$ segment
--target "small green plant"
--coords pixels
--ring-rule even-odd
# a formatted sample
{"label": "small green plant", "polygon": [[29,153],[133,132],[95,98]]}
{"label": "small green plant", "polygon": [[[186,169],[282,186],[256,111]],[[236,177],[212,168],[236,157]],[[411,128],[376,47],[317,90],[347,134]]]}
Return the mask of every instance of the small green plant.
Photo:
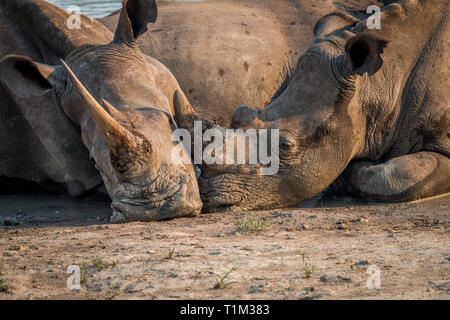
{"label": "small green plant", "polygon": [[109,294],[106,298],[107,300],[111,300],[113,299],[121,293],[118,291],[113,291],[113,292]]}
{"label": "small green plant", "polygon": [[168,253],[168,256],[165,258],[170,260],[171,258],[172,260],[175,250],[175,248],[171,248]]}
{"label": "small green plant", "polygon": [[118,262],[117,261],[111,262],[105,261],[99,258],[94,258],[92,261],[92,263],[93,267],[99,271],[106,269],[110,267],[114,267],[116,266]]}
{"label": "small green plant", "polygon": [[269,217],[264,217],[261,219],[258,218],[256,214],[245,214],[245,215],[242,219],[236,220],[235,224],[238,232],[246,233],[249,232],[259,232],[266,231],[268,230],[272,223],[272,222]]}
{"label": "small green plant", "polygon": [[94,258],[92,261],[92,263],[93,267],[99,271],[104,269],[108,267],[109,265],[109,263],[99,258]]}
{"label": "small green plant", "polygon": [[100,258],[96,257],[96,258],[92,259],[91,264],[90,264],[86,262],[81,263],[80,268],[80,282],[82,283],[86,283],[86,281],[87,273],[90,267],[93,267],[97,271],[101,271],[108,268],[116,266],[118,262],[116,261],[111,262],[105,261]]}
{"label": "small green plant", "polygon": [[235,282],[229,282],[225,280],[229,277],[232,272],[238,269],[238,267],[232,267],[225,275],[217,279],[215,284],[214,287],[216,289],[224,289],[226,288],[231,284]]}
{"label": "small green plant", "polygon": [[0,292],[10,292],[11,288],[11,286],[4,280],[0,279]]}
{"label": "small green plant", "polygon": [[20,251],[22,249],[22,245],[21,243],[18,243],[11,245],[9,248],[10,251]]}
{"label": "small green plant", "polygon": [[306,278],[310,278],[314,272],[315,270],[315,265],[313,264],[309,265],[306,260],[305,255],[304,253],[301,253],[303,267],[304,273]]}
{"label": "small green plant", "polygon": [[88,267],[88,264],[85,262],[83,262],[80,266],[80,283],[85,283],[86,281],[86,275]]}

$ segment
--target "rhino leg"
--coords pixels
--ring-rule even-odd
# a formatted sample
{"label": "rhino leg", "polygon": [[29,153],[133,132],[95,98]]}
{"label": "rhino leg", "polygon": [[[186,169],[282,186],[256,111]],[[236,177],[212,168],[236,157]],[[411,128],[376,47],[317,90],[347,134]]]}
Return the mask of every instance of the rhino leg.
{"label": "rhino leg", "polygon": [[373,200],[390,202],[411,201],[442,194],[450,192],[450,159],[443,155],[432,152],[420,152],[394,158],[384,163],[378,164],[374,164],[364,161],[356,161],[347,169],[337,183],[341,188],[343,187],[349,192],[364,198]]}

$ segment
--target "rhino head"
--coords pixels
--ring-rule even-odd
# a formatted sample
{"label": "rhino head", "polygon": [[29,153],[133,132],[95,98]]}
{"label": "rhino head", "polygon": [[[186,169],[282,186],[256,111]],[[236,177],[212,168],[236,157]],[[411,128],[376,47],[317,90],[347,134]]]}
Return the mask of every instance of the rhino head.
{"label": "rhino head", "polygon": [[7,56],[1,63],[2,82],[15,98],[33,102],[33,98],[52,91],[54,99],[45,103],[56,104],[81,130],[81,137],[101,175],[112,202],[113,220],[160,220],[184,216],[197,216],[200,210],[201,204],[194,166],[189,163],[173,163],[171,133],[177,128],[173,115],[173,96],[184,96],[171,72],[157,61],[144,55],[137,47],[137,38],[147,31],[147,23],[156,21],[157,9],[155,0],[125,0],[113,42],[104,45],[83,46],[70,53],[60,65],[54,66],[39,63],[26,57],[13,55]]}
{"label": "rhino head", "polygon": [[[236,109],[232,121],[231,129],[268,129],[277,129],[279,133],[279,168],[277,173],[272,175],[262,175],[260,164],[232,165],[203,165],[200,186],[206,211],[245,210],[257,210],[293,206],[321,192],[340,175],[352,159],[366,151],[366,137],[375,133],[370,130],[378,130],[374,124],[367,123],[370,128],[366,129],[367,112],[380,112],[374,109],[368,109],[366,98],[370,96],[383,100],[378,83],[373,82],[372,92],[363,89],[382,65],[382,53],[387,44],[384,40],[364,33],[359,34],[349,31],[353,22],[341,17],[329,16],[328,19],[322,19],[316,29],[316,36],[313,44],[300,58],[283,92],[264,109],[260,110],[245,106],[241,106]],[[342,27],[335,32],[337,26]]]}

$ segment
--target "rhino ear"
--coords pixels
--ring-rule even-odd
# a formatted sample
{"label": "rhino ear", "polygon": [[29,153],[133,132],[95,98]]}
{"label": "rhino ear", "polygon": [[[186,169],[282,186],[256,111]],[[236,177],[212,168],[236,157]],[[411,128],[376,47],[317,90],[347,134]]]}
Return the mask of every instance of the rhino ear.
{"label": "rhino ear", "polygon": [[351,72],[361,75],[367,72],[371,76],[380,69],[383,63],[381,55],[388,42],[369,35],[359,35],[347,41],[345,48],[347,60],[350,65]]}
{"label": "rhino ear", "polygon": [[355,15],[351,12],[346,10],[341,4],[337,3],[333,3],[337,10],[337,11],[326,15],[319,19],[316,24],[314,28],[314,35],[315,39],[319,39],[323,38],[327,35],[336,30],[338,30],[349,25],[358,23],[362,20]]}
{"label": "rhino ear", "polygon": [[155,0],[124,0],[123,5],[114,39],[115,42],[122,42],[131,43],[135,42],[138,37],[147,31],[147,24],[151,22],[154,23],[157,18],[157,5]]}
{"label": "rhino ear", "polygon": [[58,85],[60,85],[63,80],[57,71],[56,67],[36,62],[27,57],[14,55],[9,55],[0,61],[0,81],[15,95],[23,97],[35,96],[39,96]]}

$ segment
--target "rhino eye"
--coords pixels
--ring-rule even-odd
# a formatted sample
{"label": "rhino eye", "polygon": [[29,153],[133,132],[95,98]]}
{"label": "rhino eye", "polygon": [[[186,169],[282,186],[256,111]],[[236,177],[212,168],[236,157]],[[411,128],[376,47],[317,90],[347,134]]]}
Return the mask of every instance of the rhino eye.
{"label": "rhino eye", "polygon": [[292,148],[293,144],[289,142],[285,141],[287,142],[282,142],[280,146],[282,149],[288,149]]}
{"label": "rhino eye", "polygon": [[294,143],[291,141],[285,138],[281,138],[280,141],[280,148],[283,150],[290,150],[294,147]]}

